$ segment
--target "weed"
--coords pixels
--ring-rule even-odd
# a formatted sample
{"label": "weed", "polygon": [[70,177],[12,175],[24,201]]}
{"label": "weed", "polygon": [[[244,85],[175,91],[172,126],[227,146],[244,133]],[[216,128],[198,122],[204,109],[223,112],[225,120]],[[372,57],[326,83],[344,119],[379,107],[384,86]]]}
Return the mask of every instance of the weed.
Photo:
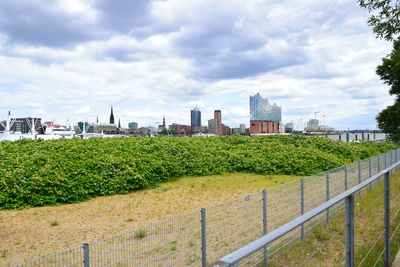
{"label": "weed", "polygon": [[177,241],[174,241],[170,243],[170,249],[171,251],[175,251],[177,248]]}
{"label": "weed", "polygon": [[139,239],[141,239],[145,237],[147,233],[145,229],[143,228],[139,228],[135,233],[135,237]]}
{"label": "weed", "polygon": [[1,258],[5,258],[7,256],[8,252],[8,250],[4,250],[0,251],[0,256]]}

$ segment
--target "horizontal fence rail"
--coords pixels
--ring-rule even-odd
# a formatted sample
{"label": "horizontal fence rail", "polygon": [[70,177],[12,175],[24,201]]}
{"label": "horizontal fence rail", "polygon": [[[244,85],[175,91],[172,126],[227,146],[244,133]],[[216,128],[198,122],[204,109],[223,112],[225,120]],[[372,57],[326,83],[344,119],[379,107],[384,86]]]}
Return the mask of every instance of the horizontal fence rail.
{"label": "horizontal fence rail", "polygon": [[[144,226],[134,230],[90,243],[86,242],[80,246],[57,253],[29,260],[13,265],[21,267],[30,266],[119,266],[200,266],[205,267],[220,260],[227,260],[222,263],[230,266],[239,259],[238,266],[252,266],[265,265],[272,259],[279,257],[284,250],[293,246],[295,241],[304,239],[305,235],[323,223],[328,222],[338,213],[354,203],[342,203],[344,199],[366,187],[374,186],[378,178],[388,171],[399,165],[400,157],[400,150],[397,149],[341,167],[265,190],[241,197],[216,205]],[[246,255],[244,260],[240,260],[240,256]],[[293,230],[289,234],[289,228]],[[273,245],[269,245],[273,239]],[[299,226],[299,231],[295,230]]]}

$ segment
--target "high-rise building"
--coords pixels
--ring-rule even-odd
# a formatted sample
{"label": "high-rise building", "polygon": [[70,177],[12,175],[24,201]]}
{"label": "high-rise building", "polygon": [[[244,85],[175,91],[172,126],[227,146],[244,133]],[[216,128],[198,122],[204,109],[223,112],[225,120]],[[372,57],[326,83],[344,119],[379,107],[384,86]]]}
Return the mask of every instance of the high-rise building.
{"label": "high-rise building", "polygon": [[198,132],[201,126],[201,112],[197,106],[192,110],[191,111],[191,125],[192,127],[194,132]]}
{"label": "high-rise building", "polygon": [[262,98],[258,92],[255,96],[250,96],[249,100],[250,104],[250,134],[275,133],[279,133],[281,126],[281,108],[275,102],[272,106],[266,98]]}
{"label": "high-rise building", "polygon": [[208,132],[212,134],[219,135],[224,135],[227,133],[226,126],[223,124],[222,123],[221,110],[215,110],[214,113],[214,118],[208,121]]}
{"label": "high-rise building", "polygon": [[110,122],[110,124],[114,124],[115,123],[113,110],[113,106],[111,106]]}

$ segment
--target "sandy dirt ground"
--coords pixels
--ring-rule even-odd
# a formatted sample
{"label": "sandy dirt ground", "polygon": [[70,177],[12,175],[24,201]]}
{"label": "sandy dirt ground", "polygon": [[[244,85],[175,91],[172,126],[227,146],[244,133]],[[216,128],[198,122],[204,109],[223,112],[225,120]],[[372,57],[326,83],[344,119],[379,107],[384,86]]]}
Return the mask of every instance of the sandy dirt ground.
{"label": "sandy dirt ground", "polygon": [[112,235],[129,231],[148,223],[160,221],[160,220],[229,200],[237,196],[241,196],[299,178],[292,176],[266,176],[250,174],[230,174],[214,176],[181,178],[177,181],[162,184],[158,188],[139,191],[123,195],[100,197],[82,203],[48,207],[42,207],[19,210],[6,210],[0,211],[0,266],[7,266],[11,264],[20,263],[24,260],[56,252],[88,242],[92,242]]}

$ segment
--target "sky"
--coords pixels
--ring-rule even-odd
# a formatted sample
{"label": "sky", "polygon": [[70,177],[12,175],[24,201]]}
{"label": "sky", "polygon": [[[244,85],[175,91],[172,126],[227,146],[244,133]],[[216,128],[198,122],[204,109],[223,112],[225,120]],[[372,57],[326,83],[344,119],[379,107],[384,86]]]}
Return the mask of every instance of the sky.
{"label": "sky", "polygon": [[190,124],[190,110],[197,105],[202,112],[202,124],[207,126],[207,120],[212,118],[214,109],[222,110],[222,121],[233,128],[244,122],[249,127],[249,96],[258,93],[282,107],[282,122],[293,121],[296,127],[304,125],[307,120],[316,117],[335,129],[376,129],[375,116],[385,107],[392,104],[393,99],[388,93],[388,89],[375,73],[376,67],[391,50],[391,44],[375,37],[367,23],[368,11],[360,8],[355,0],[217,0],[28,0],[0,0],[0,119],[5,119],[9,109],[14,116],[34,116],[64,124],[82,120],[108,122],[112,104],[116,120],[120,119],[124,128],[131,121],[139,122],[139,127],[160,124],[165,114],[167,124],[177,123]]}

